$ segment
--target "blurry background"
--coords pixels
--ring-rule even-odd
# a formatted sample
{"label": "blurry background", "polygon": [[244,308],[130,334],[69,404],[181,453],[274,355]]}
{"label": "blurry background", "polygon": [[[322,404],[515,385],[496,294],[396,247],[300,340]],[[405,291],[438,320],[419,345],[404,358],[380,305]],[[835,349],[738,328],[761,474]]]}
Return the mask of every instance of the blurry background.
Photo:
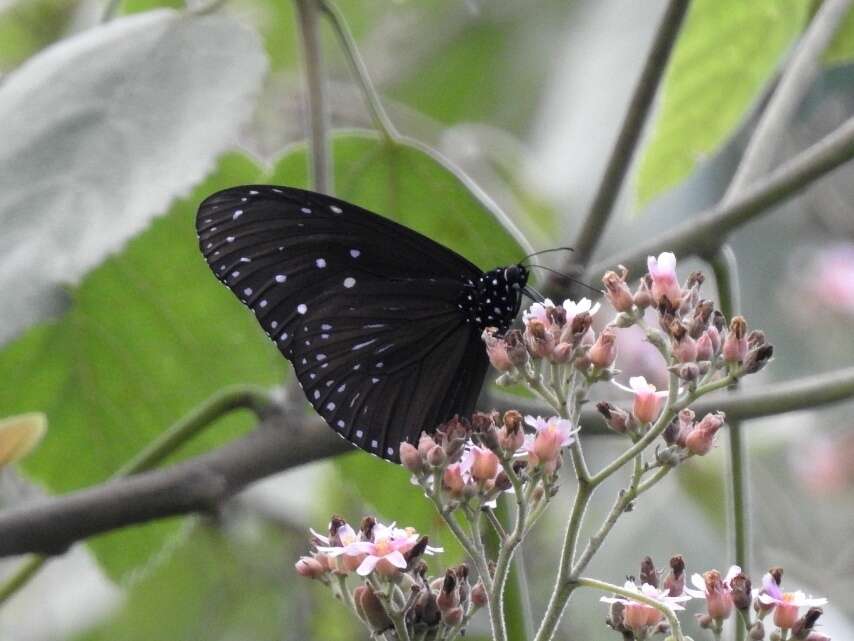
{"label": "blurry background", "polygon": [[[106,3],[87,0],[1,0],[0,16],[0,415],[43,410],[50,418],[49,436],[19,471],[3,470],[1,502],[7,505],[100,482],[172,422],[225,384],[281,382],[289,369],[241,307],[211,278],[197,251],[192,219],[198,200],[219,188],[254,181],[307,186],[304,90],[294,9],[287,0],[230,0],[208,15],[178,14],[184,3],[125,0],[109,24],[96,27]],[[510,216],[536,250],[570,242],[593,194],[665,2],[659,0],[426,1],[342,0],[339,4],[393,120],[402,132],[439,150],[468,173]],[[264,481],[231,502],[216,521],[174,520],[101,537],[57,560],[0,610],[0,638],[7,640],[255,640],[364,638],[364,631],[326,592],[294,575],[293,562],[306,550],[309,525],[321,531],[334,511],[356,522],[364,513],[417,526],[455,554],[459,553],[404,473],[358,452]],[[806,0],[696,0],[685,24],[652,121],[596,261],[683,220],[719,199],[737,163],[754,108],[815,6]],[[774,342],[776,360],[750,386],[828,371],[854,363],[854,218],[851,168],[843,167],[785,206],[743,228],[733,240],[743,280],[743,313]],[[837,639],[852,637],[854,576],[854,440],[850,404],[749,423],[755,579],[771,564],[786,567],[786,585],[829,597],[824,629]],[[386,148],[368,133],[372,122],[331,30],[323,25],[323,52],[333,126],[336,193],[422,229],[488,267],[521,258],[522,249],[495,246],[496,223],[447,171],[413,148]],[[647,553],[663,568],[674,552],[686,556],[689,572],[728,567],[725,449],[682,468],[621,521],[589,573],[619,584]],[[854,112],[854,17],[843,28],[809,97],[779,147],[781,160],[812,144]],[[524,550],[535,614],[546,601],[569,499],[556,501]],[[563,623],[567,638],[611,638],[597,595],[578,593]],[[226,419],[181,455],[207,450],[252,427],[250,416]],[[655,378],[658,364],[639,345],[625,343],[618,363],[625,372]],[[594,466],[621,446],[603,437],[592,445]],[[479,639],[485,622],[478,618],[468,638]],[[4,560],[0,573],[12,572],[15,560]],[[702,265],[682,262],[681,275]]]}

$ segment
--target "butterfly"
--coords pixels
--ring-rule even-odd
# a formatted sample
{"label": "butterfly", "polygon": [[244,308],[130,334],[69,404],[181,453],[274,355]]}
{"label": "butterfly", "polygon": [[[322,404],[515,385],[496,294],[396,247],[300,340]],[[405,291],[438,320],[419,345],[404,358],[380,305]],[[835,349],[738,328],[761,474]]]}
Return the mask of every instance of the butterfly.
{"label": "butterfly", "polygon": [[323,194],[282,186],[251,185],[230,188],[207,197],[199,207],[196,223],[200,248],[215,276],[252,310],[263,329],[293,366],[297,378],[309,402],[330,427],[354,445],[393,462],[399,462],[399,446],[403,441],[417,443],[422,431],[432,432],[439,424],[456,415],[471,415],[488,369],[488,359],[480,336],[486,327],[495,327],[501,333],[508,329],[518,313],[530,273],[522,263],[485,272],[455,252],[402,225],[350,203]]}

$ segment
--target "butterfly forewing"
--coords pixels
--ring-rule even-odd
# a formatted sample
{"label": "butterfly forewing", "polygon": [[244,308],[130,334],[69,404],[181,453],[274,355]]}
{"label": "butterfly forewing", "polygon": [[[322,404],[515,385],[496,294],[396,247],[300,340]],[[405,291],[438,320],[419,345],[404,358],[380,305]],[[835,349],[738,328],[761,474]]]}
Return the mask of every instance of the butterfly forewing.
{"label": "butterfly forewing", "polygon": [[309,401],[332,428],[359,447],[395,461],[401,441],[416,441],[421,430],[430,430],[453,414],[471,413],[488,365],[476,326],[467,321],[458,304],[464,289],[482,276],[482,272],[467,260],[418,233],[351,204],[318,194],[294,189],[259,185],[235,188],[215,194],[202,203],[197,219],[200,246],[215,275],[252,309],[262,327],[292,364]]}

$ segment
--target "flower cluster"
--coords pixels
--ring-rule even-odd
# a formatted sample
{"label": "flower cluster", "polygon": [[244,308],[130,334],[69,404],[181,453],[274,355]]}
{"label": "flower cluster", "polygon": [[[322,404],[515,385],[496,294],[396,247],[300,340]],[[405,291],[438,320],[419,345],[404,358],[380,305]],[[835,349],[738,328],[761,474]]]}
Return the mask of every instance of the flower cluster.
{"label": "flower cluster", "polygon": [[423,486],[428,496],[446,509],[454,510],[458,507],[494,507],[497,496],[503,492],[536,486],[534,494],[538,499],[553,493],[552,487],[562,460],[563,450],[573,442],[576,431],[570,421],[555,416],[548,418],[525,416],[514,410],[509,410],[502,415],[498,413],[476,413],[469,419],[457,417],[439,426],[433,435],[422,434],[417,447],[407,443],[400,444],[401,461],[413,474],[414,481]]}
{"label": "flower cluster", "polygon": [[[611,605],[607,624],[626,638],[642,640],[656,633],[666,633],[670,630],[662,614],[667,609],[674,613],[684,610],[683,603],[693,598],[705,600],[706,612],[696,615],[700,628],[711,630],[718,639],[724,624],[737,610],[741,622],[749,631],[749,638],[754,641],[761,641],[767,637],[763,620],[770,616],[777,630],[770,638],[788,638],[803,641],[830,641],[829,637],[814,628],[823,611],[818,607],[827,604],[827,599],[808,597],[803,592],[785,593],[780,588],[782,570],[776,567],[764,575],[761,590],[752,589],[751,582],[738,566],[731,566],[724,577],[714,568],[702,574],[696,573],[691,576],[692,589],[684,586],[684,562],[681,556],[674,556],[670,562],[670,574],[661,582],[651,560],[648,556],[641,563],[640,581],[628,580],[619,595],[602,597],[601,601]],[[756,619],[752,619],[751,610],[756,613]],[[803,615],[800,608],[807,608]]]}
{"label": "flower cluster", "polygon": [[[413,528],[402,528],[377,522],[373,517],[364,517],[358,531],[341,518],[333,515],[326,535],[311,531],[314,554],[300,558],[295,567],[299,575],[324,582],[348,605],[375,635],[394,630],[401,633],[401,625],[410,633],[428,634],[438,639],[450,638],[452,631],[458,633],[474,612],[485,604],[485,592],[482,583],[470,584],[468,567],[464,564],[449,569],[437,578],[429,578],[423,556],[442,552],[441,548],[430,547],[426,536],[421,536]],[[361,581],[352,590],[346,582],[352,575]]]}

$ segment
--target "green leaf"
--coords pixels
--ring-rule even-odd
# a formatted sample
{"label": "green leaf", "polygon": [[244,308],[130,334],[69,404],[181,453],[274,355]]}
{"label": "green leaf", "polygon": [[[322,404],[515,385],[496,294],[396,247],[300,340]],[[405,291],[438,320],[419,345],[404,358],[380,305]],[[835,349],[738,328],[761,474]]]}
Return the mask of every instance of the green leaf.
{"label": "green leaf", "polygon": [[[283,376],[285,363],[252,318],[212,276],[198,251],[194,220],[197,203],[209,193],[234,184],[258,182],[262,171],[240,155],[223,158],[216,173],[119,253],[89,274],[79,288],[70,291],[71,308],[61,319],[38,326],[0,352],[0,379],[15,383],[0,386],[0,416],[41,409],[47,413],[52,429],[37,451],[23,463],[27,473],[58,494],[103,481],[172,423],[200,402],[229,383],[273,384]],[[97,555],[115,576],[145,560],[173,525],[160,523],[105,536],[92,542]],[[187,446],[187,453],[196,453],[228,439],[253,422],[246,415],[227,418]]]}
{"label": "green leaf", "polygon": [[58,285],[75,281],[166,209],[175,197],[184,194],[210,172],[217,156],[232,145],[235,132],[250,113],[267,64],[257,36],[234,19],[219,15],[195,16],[162,10],[122,18],[71,36],[43,50],[11,73],[0,86],[0,222],[0,291],[16,304],[0,306],[0,343],[56,311]]}
{"label": "green leaf", "polygon": [[7,71],[20,64],[30,56],[62,37],[72,20],[77,4],[77,0],[13,0],[0,8],[0,70]]}
{"label": "green leaf", "polygon": [[824,55],[824,62],[829,65],[837,65],[848,64],[854,61],[854,10],[849,9],[848,14],[835,35]]}
{"label": "green leaf", "polygon": [[[346,614],[346,610],[315,582],[299,578],[292,567],[297,555],[287,550],[287,541],[279,531],[256,524],[245,530],[224,534],[189,520],[183,531],[176,533],[166,551],[130,584],[126,600],[111,617],[76,641],[148,641],[155,639],[222,641],[230,640],[277,641],[283,638],[300,638],[310,627],[314,602],[333,601],[334,607]],[[360,624],[350,616],[350,639],[354,638]],[[309,593],[312,599],[301,598],[301,593]]]}
{"label": "green leaf", "polygon": [[809,11],[809,3],[802,0],[697,0],[692,5],[663,82],[661,103],[649,141],[640,159],[636,181],[637,196],[641,204],[645,204],[689,175],[699,161],[719,148],[742,120],[747,110],[757,99],[796,36],[802,31]]}
{"label": "green leaf", "polygon": [[[408,226],[453,249],[484,269],[516,263],[524,254],[512,238],[489,213],[485,211],[456,177],[423,152],[404,145],[394,145],[380,141],[376,136],[366,133],[338,133],[333,138],[336,195]],[[308,188],[306,148],[298,144],[277,163],[270,180],[275,183]]]}

